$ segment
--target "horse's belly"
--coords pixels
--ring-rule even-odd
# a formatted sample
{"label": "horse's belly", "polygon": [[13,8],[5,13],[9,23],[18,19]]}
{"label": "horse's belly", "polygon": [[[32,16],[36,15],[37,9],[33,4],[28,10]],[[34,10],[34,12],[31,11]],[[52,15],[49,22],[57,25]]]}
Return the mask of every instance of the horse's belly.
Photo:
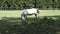
{"label": "horse's belly", "polygon": [[29,15],[34,15],[32,14],[26,14]]}

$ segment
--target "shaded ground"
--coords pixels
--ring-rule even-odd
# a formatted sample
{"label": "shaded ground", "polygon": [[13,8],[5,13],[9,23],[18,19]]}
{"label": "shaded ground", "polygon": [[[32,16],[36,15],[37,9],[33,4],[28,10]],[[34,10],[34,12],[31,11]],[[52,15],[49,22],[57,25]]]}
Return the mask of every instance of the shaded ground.
{"label": "shaded ground", "polygon": [[[38,19],[38,21],[36,20],[36,18],[29,18],[27,19],[27,23],[25,23],[21,21],[21,18],[19,17],[17,18],[10,17],[9,19],[8,17],[4,17],[0,20],[0,31],[2,34],[7,33],[8,34],[7,32],[9,32],[10,31],[10,34],[12,33],[12,34],[14,34],[14,33],[17,34],[17,31],[20,34],[21,33],[21,34],[25,34],[23,32],[25,32],[26,34],[29,34],[30,33],[31,34],[31,33],[34,34],[34,33],[31,32],[32,31],[32,29],[34,30],[37,31],[37,34],[41,33],[41,34],[44,34],[43,31],[45,32],[45,29],[43,30],[43,28],[47,27],[47,24],[45,24],[45,20],[44,20],[44,17]],[[54,25],[55,24],[54,28],[55,27],[55,29],[57,29],[57,31],[60,31],[60,16],[59,15],[58,16],[47,16],[47,17],[49,19],[49,18],[52,18],[54,20],[54,23],[52,25]],[[40,27],[43,22],[44,25],[42,26],[42,30],[38,30],[40,28],[41,29],[41,27]],[[50,23],[50,22],[46,22],[46,23]],[[54,18],[56,18],[54,19]],[[33,28],[32,27],[33,27]],[[39,27],[39,28],[38,27]],[[31,28],[32,28],[32,29]],[[34,31],[33,32],[34,32]],[[41,32],[40,31],[41,31]],[[22,33],[21,32],[22,32]],[[58,34],[59,34],[59,33]]]}

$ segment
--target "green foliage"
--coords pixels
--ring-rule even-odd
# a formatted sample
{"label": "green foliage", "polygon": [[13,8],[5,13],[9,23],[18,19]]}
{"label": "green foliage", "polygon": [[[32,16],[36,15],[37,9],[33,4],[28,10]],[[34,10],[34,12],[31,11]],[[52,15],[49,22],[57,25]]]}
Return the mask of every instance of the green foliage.
{"label": "green foliage", "polygon": [[55,1],[51,0],[36,0],[36,3],[35,0],[0,0],[0,8],[3,7],[1,8],[5,7],[6,8],[11,8],[9,7],[13,8],[17,8],[16,9],[20,8],[21,9],[27,8],[31,8],[35,6],[36,4],[36,7],[41,9],[50,8],[59,8],[60,6],[60,0],[53,0]]}

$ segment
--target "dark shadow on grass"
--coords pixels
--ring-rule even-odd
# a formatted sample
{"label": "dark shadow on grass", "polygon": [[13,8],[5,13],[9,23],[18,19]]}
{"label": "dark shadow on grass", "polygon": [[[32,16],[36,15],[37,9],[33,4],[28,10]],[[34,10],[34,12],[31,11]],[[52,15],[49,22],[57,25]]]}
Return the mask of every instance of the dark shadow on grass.
{"label": "dark shadow on grass", "polygon": [[[25,28],[27,28],[28,26],[29,28],[32,27],[32,24],[34,24],[34,23],[38,23],[35,18],[28,18],[26,23],[21,21],[21,18],[19,17],[18,18],[10,17],[9,18],[8,17],[4,17],[0,20],[0,32],[1,32],[1,34],[13,34],[13,33],[17,34],[18,32],[19,34],[24,34],[25,33]],[[29,26],[31,26],[29,27]]]}
{"label": "dark shadow on grass", "polygon": [[[0,21],[0,22],[4,22],[13,23],[11,24],[16,23],[22,23],[22,21],[20,17],[16,18],[12,17],[7,18],[9,17],[3,17]],[[25,23],[32,23],[32,22],[36,23],[38,22],[36,21],[40,22],[40,17],[37,21],[36,19],[37,18],[27,18],[27,22]]]}
{"label": "dark shadow on grass", "polygon": [[60,15],[56,15],[58,16],[45,16],[49,18],[49,17],[54,19],[56,21],[54,22],[56,27],[54,28],[58,29],[56,30],[60,32]]}
{"label": "dark shadow on grass", "polygon": [[[21,18],[19,17],[18,18],[10,17],[9,19],[8,17],[4,17],[0,20],[0,32],[2,32],[2,34],[6,33],[9,34],[10,33],[10,34],[12,33],[13,34],[15,33],[15,34],[45,34],[48,33],[47,31],[50,31],[51,29],[54,29],[54,27],[56,25],[56,28],[57,26],[60,26],[59,24],[60,24],[60,18],[59,18],[60,16],[46,16],[47,18],[45,20],[44,17],[43,18],[40,18],[37,21],[36,18],[30,18],[29,17],[27,18],[27,22],[26,23],[21,21]],[[55,25],[54,26],[52,25],[53,27],[50,27],[50,25],[47,25],[47,23],[49,23],[51,20],[49,18],[51,18],[53,17],[57,19],[54,19],[55,21],[54,21]],[[47,21],[47,18],[48,18],[48,21]],[[49,21],[50,20],[50,21]],[[52,22],[53,23],[53,22]],[[49,27],[48,27],[49,26]],[[48,28],[47,27],[48,27]],[[49,27],[50,27],[50,28]],[[51,29],[50,29],[51,28]],[[49,30],[48,29],[49,29]],[[58,29],[59,30],[59,29]],[[53,31],[54,31],[54,30]]]}
{"label": "dark shadow on grass", "polygon": [[57,27],[60,27],[60,15],[56,15],[58,16],[48,16],[46,17],[56,18],[54,19]]}

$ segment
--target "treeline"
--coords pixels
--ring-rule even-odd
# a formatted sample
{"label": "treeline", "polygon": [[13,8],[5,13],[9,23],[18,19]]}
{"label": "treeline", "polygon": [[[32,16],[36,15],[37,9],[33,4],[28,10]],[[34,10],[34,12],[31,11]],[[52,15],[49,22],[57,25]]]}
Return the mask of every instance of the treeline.
{"label": "treeline", "polygon": [[0,9],[20,9],[31,8],[36,7],[40,9],[59,9],[60,7],[60,0],[0,0]]}

